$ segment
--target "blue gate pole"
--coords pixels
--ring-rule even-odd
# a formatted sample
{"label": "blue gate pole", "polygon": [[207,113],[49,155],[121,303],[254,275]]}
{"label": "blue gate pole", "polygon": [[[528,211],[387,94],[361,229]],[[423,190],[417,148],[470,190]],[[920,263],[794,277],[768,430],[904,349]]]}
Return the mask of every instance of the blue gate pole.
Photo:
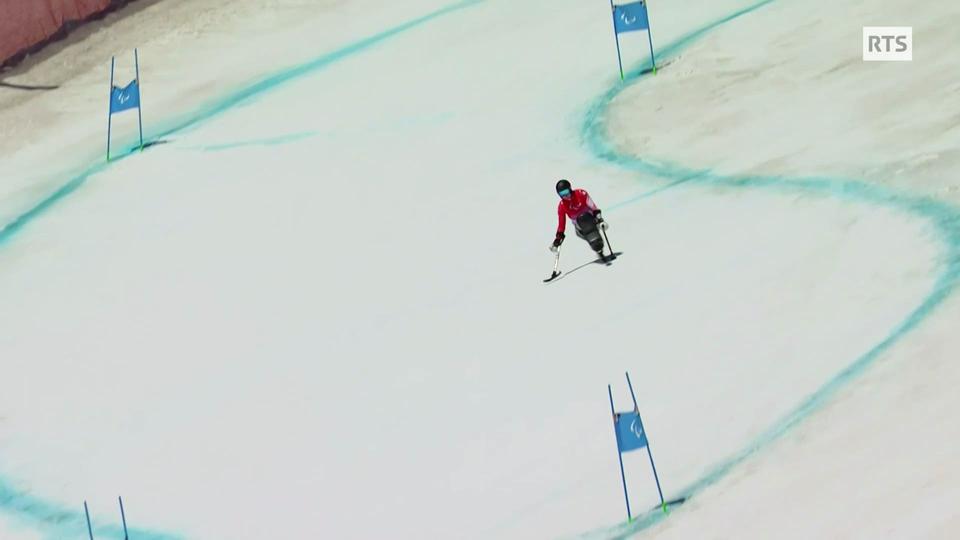
{"label": "blue gate pole", "polygon": [[628,522],[633,520],[630,508],[627,487],[625,480],[625,475],[620,448],[619,434],[617,431],[616,415],[613,402],[611,385],[608,385],[608,394],[609,394],[611,410],[617,445],[618,458],[620,467],[625,499],[628,516]]}
{"label": "blue gate pole", "polygon": [[645,434],[646,440],[646,446],[652,469],[655,479],[661,501],[661,507],[664,512],[667,513],[667,508],[652,455],[652,451],[650,445],[650,438],[643,425],[642,419],[638,407],[629,373],[625,372],[626,377],[635,408],[641,431]]}
{"label": "blue gate pole", "polygon": [[88,502],[84,501],[84,506],[87,524],[88,526],[88,531],[90,540],[94,540],[94,539],[92,531],[92,527],[87,503]]}
{"label": "blue gate pole", "polygon": [[621,53],[619,42],[619,37],[616,28],[616,12],[615,7],[612,0],[610,0],[610,5],[611,9],[613,26],[615,37],[616,46],[618,59],[618,63],[620,72],[621,80],[624,81],[624,76],[622,64]]}
{"label": "blue gate pole", "polygon": [[108,126],[107,149],[107,161],[110,161],[110,148],[111,134],[112,118],[113,90],[115,57],[111,57],[111,64],[110,87],[108,113]]}
{"label": "blue gate pole", "polygon": [[138,58],[138,51],[135,47],[134,53],[135,53],[135,70],[137,84],[138,98],[138,104],[137,108],[138,112],[138,118],[140,142],[140,151],[143,151],[143,140],[142,117],[142,85],[140,84]]}
{"label": "blue gate pole", "polygon": [[129,540],[126,521],[125,516],[124,505],[123,507],[122,497],[118,496],[119,503],[121,514],[124,533],[124,540]]}
{"label": "blue gate pole", "polygon": [[644,7],[647,12],[647,27],[648,39],[650,51],[652,67],[652,71],[655,76],[657,71],[657,67],[655,62],[655,58],[652,40],[652,29],[650,23],[649,12],[646,5]]}

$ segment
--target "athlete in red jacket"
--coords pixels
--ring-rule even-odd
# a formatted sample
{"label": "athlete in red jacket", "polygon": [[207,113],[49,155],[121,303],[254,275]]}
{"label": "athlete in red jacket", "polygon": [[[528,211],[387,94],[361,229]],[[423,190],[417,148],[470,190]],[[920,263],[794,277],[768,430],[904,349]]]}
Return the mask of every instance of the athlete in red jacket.
{"label": "athlete in red jacket", "polygon": [[608,226],[601,216],[601,212],[586,191],[582,189],[572,189],[570,182],[564,178],[556,183],[556,190],[561,199],[558,208],[558,215],[559,221],[555,239],[550,248],[555,253],[564,240],[565,236],[566,217],[572,221],[577,235],[589,243],[591,248],[597,253],[599,257],[603,258],[604,242],[599,229],[606,230]]}

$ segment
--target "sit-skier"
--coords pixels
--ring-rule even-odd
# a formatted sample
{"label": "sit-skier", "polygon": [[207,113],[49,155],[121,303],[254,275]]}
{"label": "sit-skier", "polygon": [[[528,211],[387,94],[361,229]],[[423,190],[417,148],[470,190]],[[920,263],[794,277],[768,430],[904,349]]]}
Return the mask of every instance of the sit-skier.
{"label": "sit-skier", "polygon": [[604,248],[604,242],[600,230],[606,231],[608,226],[601,216],[601,211],[593,201],[587,191],[580,189],[573,189],[569,181],[561,178],[556,185],[556,192],[561,198],[558,208],[558,216],[559,220],[555,239],[550,247],[551,251],[556,252],[565,239],[566,217],[572,221],[577,235],[586,241],[602,261],[606,262],[608,258],[603,254]]}

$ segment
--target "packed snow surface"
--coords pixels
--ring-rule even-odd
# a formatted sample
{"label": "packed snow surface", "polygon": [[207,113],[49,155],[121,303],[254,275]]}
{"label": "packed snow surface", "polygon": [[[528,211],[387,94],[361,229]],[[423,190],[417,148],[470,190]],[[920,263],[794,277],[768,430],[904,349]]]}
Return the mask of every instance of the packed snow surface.
{"label": "packed snow surface", "polygon": [[[90,501],[99,538],[118,538],[116,496],[122,494],[139,538],[530,538],[639,535],[660,538],[952,538],[960,528],[952,508],[960,481],[955,323],[960,305],[950,296],[960,265],[960,226],[956,218],[960,87],[953,4],[844,0],[816,6],[788,0],[653,2],[649,9],[662,69],[645,75],[646,36],[621,36],[628,79],[619,81],[608,4],[573,0],[342,2],[196,0],[160,3],[118,14],[4,77],[20,85],[56,84],[57,90],[26,93],[0,86],[0,224],[0,480],[0,538],[83,538],[82,501]],[[623,373],[631,374],[666,497],[694,496],[663,520],[648,516],[627,526],[605,385],[612,383],[619,410],[632,408]],[[589,190],[610,224],[610,242],[625,254],[611,266],[586,265],[593,253],[571,233],[561,254],[565,277],[547,286],[556,213],[555,181],[562,176]],[[144,119],[150,147],[104,164],[108,56],[118,54],[118,80],[131,78],[133,46],[140,48]],[[911,64],[862,64],[859,29],[892,21],[913,25],[917,49]],[[659,504],[644,452],[624,455],[634,513]],[[116,146],[123,153],[133,145],[136,114],[115,117]]]}

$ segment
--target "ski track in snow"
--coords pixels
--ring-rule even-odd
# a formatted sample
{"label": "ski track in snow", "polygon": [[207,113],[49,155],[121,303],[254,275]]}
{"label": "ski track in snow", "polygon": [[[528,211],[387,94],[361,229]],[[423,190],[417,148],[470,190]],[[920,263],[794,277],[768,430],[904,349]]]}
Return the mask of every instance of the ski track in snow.
{"label": "ski track in snow", "polygon": [[[637,173],[639,178],[652,177],[668,180],[666,185],[609,206],[607,211],[617,211],[682,184],[766,190],[776,192],[836,198],[854,204],[863,204],[890,209],[923,219],[932,224],[942,245],[941,270],[932,289],[885,338],[857,358],[739,452],[716,465],[702,478],[676,493],[671,498],[691,497],[718,481],[744,460],[780,437],[817,410],[839,390],[857,378],[887,350],[932,314],[953,291],[960,277],[960,210],[936,199],[898,192],[865,182],[845,178],[808,177],[792,178],[774,175],[725,176],[706,169],[690,169],[681,165],[648,160],[619,152],[610,145],[603,120],[608,106],[629,85],[648,75],[651,66],[648,61],[628,72],[623,83],[618,82],[591,105],[585,115],[580,135],[589,152],[600,160]],[[152,142],[187,129],[292,80],[350,57],[384,41],[446,15],[483,2],[479,0],[465,0],[412,20],[271,76],[222,98],[218,104],[185,120],[169,121]],[[7,479],[0,477],[0,509],[6,516],[51,538],[63,538],[85,528],[85,519],[82,513],[15,488]],[[32,221],[83,185],[89,177],[106,169],[111,163],[99,163],[91,166],[31,209],[0,229],[0,247]],[[700,38],[726,23],[748,14],[776,0],[763,0],[693,31],[658,51],[661,66]],[[598,529],[583,537],[626,538],[660,521],[665,515],[657,510],[638,517],[632,523]],[[311,137],[313,133],[305,132],[278,138],[243,142],[234,145],[203,147],[195,150],[214,151],[228,147],[257,145],[275,145]],[[149,540],[172,540],[182,537],[172,533],[133,529],[135,538]],[[97,537],[122,538],[122,529],[118,524],[93,528]],[[134,154],[135,148],[130,146],[113,159],[114,163]]]}

